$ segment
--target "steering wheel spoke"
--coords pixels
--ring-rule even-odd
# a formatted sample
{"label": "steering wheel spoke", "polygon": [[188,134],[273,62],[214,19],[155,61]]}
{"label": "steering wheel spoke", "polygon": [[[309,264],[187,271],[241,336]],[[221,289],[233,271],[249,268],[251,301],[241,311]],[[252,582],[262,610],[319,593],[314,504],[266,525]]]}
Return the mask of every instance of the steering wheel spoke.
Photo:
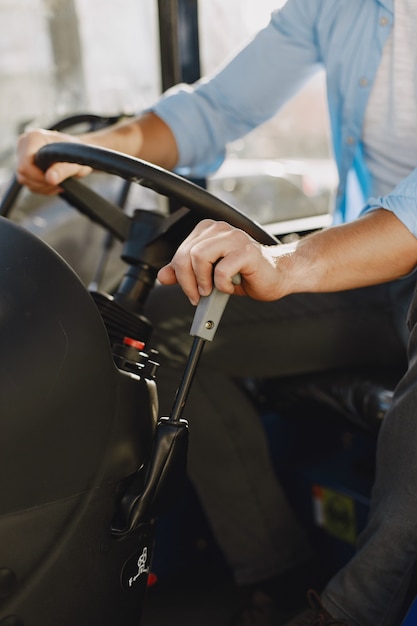
{"label": "steering wheel spoke", "polygon": [[103,226],[121,241],[125,241],[128,236],[130,228],[131,218],[121,211],[119,207],[74,178],[70,178],[65,181],[61,185],[64,190],[61,197],[93,221]]}

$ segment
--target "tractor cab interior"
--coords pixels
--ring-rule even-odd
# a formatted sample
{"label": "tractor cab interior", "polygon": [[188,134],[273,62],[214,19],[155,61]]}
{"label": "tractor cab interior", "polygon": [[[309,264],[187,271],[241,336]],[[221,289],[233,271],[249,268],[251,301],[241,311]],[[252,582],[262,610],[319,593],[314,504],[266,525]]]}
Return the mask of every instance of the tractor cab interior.
{"label": "tractor cab interior", "polygon": [[[37,154],[37,164],[44,170],[57,161],[84,163],[95,170],[86,184],[68,178],[60,199],[33,198],[17,183],[9,147],[3,151],[0,228],[2,267],[9,265],[12,272],[0,276],[2,418],[2,492],[7,494],[0,513],[0,568],[6,563],[0,582],[0,623],[33,626],[60,624],[157,626],[174,617],[177,623],[203,623],[201,606],[184,609],[179,598],[188,593],[187,579],[205,589],[209,577],[211,598],[216,597],[214,577],[229,582],[227,569],[186,472],[187,424],[175,403],[172,416],[159,417],[157,391],[158,355],[148,348],[153,323],[143,315],[143,306],[160,270],[195,223],[205,217],[228,221],[266,244],[302,237],[330,224],[335,178],[333,165],[322,147],[327,137],[320,139],[319,158],[250,158],[250,143],[236,146],[219,171],[209,179],[188,179],[130,157],[73,143],[48,145]],[[262,418],[279,478],[319,554],[328,577],[353,555],[356,538],[366,522],[374,473],[376,439],[382,422],[391,403],[393,391],[406,366],[405,361],[388,370],[347,370],[278,379],[244,379],[240,381]],[[139,9],[152,23],[153,34],[159,43],[152,56],[160,59],[159,83],[150,89],[163,91],[177,82],[194,82],[201,76],[201,13],[207,3],[159,0]],[[133,113],[117,106],[105,114],[94,107],[74,110],[50,121],[46,126],[74,134],[106,127]],[[78,3],[62,0],[66,13],[50,10],[48,22],[57,63],[67,52],[55,38],[68,21],[80,36]],[[179,389],[186,395],[205,339],[198,334]],[[271,207],[277,196],[283,199],[279,215]],[[20,585],[14,570],[24,573],[25,585]],[[58,72],[57,88],[69,80]],[[38,366],[31,360],[35,350],[40,357]],[[70,587],[61,585],[61,579],[72,581]],[[60,606],[68,607],[62,619]]]}

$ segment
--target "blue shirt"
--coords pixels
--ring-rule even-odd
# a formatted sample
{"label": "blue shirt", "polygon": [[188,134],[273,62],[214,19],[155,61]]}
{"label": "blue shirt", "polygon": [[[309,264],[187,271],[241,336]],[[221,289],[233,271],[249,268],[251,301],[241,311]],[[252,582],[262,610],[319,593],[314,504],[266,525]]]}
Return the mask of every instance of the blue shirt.
{"label": "blue shirt", "polygon": [[176,139],[179,152],[178,171],[185,167],[194,175],[206,175],[218,168],[224,158],[226,144],[244,135],[271,117],[319,70],[324,68],[326,73],[328,103],[334,155],[340,176],[335,209],[335,222],[339,223],[356,217],[363,206],[365,211],[380,207],[393,211],[417,236],[417,171],[413,172],[386,197],[366,200],[370,193],[370,178],[363,159],[361,137],[365,109],[381,57],[383,47],[390,33],[394,18],[393,0],[288,0],[284,7],[274,12],[268,25],[255,36],[233,59],[215,74],[191,86],[181,85],[168,91],[152,109],[169,125]]}

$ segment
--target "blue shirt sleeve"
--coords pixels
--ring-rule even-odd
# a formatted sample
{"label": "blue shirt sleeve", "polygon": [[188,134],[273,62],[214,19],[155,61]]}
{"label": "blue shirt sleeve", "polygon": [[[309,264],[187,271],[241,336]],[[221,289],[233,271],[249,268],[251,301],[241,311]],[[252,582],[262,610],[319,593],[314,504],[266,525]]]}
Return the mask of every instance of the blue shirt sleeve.
{"label": "blue shirt sleeve", "polygon": [[320,66],[317,43],[315,37],[316,3],[303,0],[289,0],[283,8],[274,12],[268,25],[263,29],[227,63],[214,74],[197,82],[192,86],[182,84],[167,91],[151,109],[168,124],[175,136],[179,152],[178,170],[184,172],[185,166],[192,175],[205,175],[217,169],[224,158],[226,146],[229,142],[243,136],[274,115],[285,102],[295,94]]}
{"label": "blue shirt sleeve", "polygon": [[371,211],[379,208],[383,208],[390,211],[395,214],[402,223],[417,237],[417,167],[411,174],[404,179],[387,195],[378,197],[370,197],[360,215],[363,215]]}

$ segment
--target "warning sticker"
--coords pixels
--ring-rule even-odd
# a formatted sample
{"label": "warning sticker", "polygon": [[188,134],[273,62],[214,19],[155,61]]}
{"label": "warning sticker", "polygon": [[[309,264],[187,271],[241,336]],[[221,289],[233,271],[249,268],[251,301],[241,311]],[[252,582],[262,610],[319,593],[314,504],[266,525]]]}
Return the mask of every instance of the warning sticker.
{"label": "warning sticker", "polygon": [[332,535],[350,544],[354,544],[356,540],[356,522],[355,503],[354,499],[346,495],[320,485],[313,485],[312,491],[314,518],[315,522],[318,526],[323,528]]}

